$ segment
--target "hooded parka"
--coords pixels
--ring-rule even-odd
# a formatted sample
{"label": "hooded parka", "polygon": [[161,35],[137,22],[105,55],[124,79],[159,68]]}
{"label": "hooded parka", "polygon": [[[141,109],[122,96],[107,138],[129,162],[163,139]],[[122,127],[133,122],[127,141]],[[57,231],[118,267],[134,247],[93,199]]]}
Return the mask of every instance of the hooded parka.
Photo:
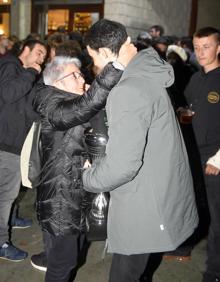
{"label": "hooded parka", "polygon": [[95,192],[110,191],[110,200],[108,218],[108,251],[126,255],[168,251],[173,250],[192,234],[198,223],[198,219],[194,196],[192,180],[185,146],[166,88],[173,84],[174,78],[172,67],[160,58],[152,47],[138,53],[127,66],[119,82],[110,93],[106,106],[109,129],[109,139],[106,149],[106,156],[98,163],[84,171],[83,176],[84,185],[86,190]]}

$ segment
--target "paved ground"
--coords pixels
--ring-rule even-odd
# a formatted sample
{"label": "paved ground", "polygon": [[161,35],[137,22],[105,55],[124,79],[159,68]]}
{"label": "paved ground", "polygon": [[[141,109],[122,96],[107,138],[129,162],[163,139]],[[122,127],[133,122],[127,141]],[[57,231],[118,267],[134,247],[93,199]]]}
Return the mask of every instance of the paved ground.
{"label": "paved ground", "polygon": [[[22,202],[20,214],[25,217],[32,218],[34,223],[32,227],[27,229],[19,229],[13,230],[12,239],[15,245],[29,252],[29,255],[27,259],[21,262],[14,263],[3,260],[0,260],[0,282],[44,282],[44,273],[40,271],[33,269],[30,263],[30,256],[41,251],[42,245],[41,233],[35,216],[34,205],[35,191],[31,190],[28,190]],[[187,262],[163,261],[155,273],[153,278],[153,282],[201,282],[201,274],[204,269],[205,254],[206,246],[206,241],[202,240],[194,249],[192,255],[192,260]],[[88,252],[87,261],[79,270],[76,277],[75,282],[107,282],[108,273],[111,261],[111,255],[107,254],[104,260],[101,257],[104,246],[104,242],[96,242],[91,244]]]}

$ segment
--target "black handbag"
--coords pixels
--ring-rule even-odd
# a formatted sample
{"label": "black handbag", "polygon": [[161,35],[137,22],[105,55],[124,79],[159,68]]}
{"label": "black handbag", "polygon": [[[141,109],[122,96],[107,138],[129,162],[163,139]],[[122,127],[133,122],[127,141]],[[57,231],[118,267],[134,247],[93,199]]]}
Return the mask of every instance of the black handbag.
{"label": "black handbag", "polygon": [[[109,198],[110,198],[109,193],[105,192],[99,193],[90,193],[90,202],[89,207],[86,214],[86,232],[87,240],[92,241],[99,241],[106,240],[107,236],[107,218],[108,214]],[[105,149],[107,142],[107,136],[103,134],[97,133],[87,133],[85,136],[85,145],[90,158],[90,162],[98,161],[105,153]]]}

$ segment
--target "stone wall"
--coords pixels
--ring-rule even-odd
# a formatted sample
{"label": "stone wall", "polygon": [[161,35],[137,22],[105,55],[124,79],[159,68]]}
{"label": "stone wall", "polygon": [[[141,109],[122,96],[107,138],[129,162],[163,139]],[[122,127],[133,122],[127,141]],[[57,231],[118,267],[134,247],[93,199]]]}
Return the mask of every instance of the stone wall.
{"label": "stone wall", "polygon": [[10,30],[11,30],[10,34],[18,35],[19,39],[23,39],[30,33],[31,29],[31,0],[13,0],[11,6],[11,10],[10,23],[11,27]]}
{"label": "stone wall", "polygon": [[176,0],[113,0],[105,0],[104,15],[105,18],[117,21],[119,21],[125,25],[129,34],[132,38],[136,38],[139,32],[146,30],[152,25],[159,24],[163,26],[165,30],[166,35],[178,35],[176,36],[188,35],[190,19],[191,7],[191,0],[186,0],[182,1]]}
{"label": "stone wall", "polygon": [[199,0],[198,13],[197,25],[197,29],[207,26],[212,26],[217,28],[220,29],[220,19],[219,15],[220,7],[220,1],[218,0]]}

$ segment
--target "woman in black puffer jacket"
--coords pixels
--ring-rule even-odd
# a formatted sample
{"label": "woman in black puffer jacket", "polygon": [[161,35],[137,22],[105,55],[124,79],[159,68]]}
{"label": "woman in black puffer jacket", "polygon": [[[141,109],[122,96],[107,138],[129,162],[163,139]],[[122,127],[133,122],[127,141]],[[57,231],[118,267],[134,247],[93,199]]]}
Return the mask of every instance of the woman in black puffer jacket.
{"label": "woman in black puffer jacket", "polygon": [[[120,79],[122,71],[115,69],[112,64],[108,64],[86,92],[82,94],[82,85],[84,81],[79,70],[80,65],[77,59],[61,57],[56,57],[46,68],[43,74],[45,85],[39,85],[34,103],[34,109],[40,116],[42,127],[42,133],[41,138],[43,154],[41,180],[37,188],[37,214],[43,233],[44,241],[46,249],[47,261],[47,265],[46,282],[55,281],[59,282],[68,281],[71,270],[77,265],[77,241],[84,230],[85,220],[86,198],[82,186],[81,174],[86,158],[86,154],[83,139],[86,130],[90,129],[89,119],[95,115],[98,111],[104,107],[108,94],[112,88]],[[68,73],[68,68],[72,71]],[[75,82],[79,84],[74,86]]]}

